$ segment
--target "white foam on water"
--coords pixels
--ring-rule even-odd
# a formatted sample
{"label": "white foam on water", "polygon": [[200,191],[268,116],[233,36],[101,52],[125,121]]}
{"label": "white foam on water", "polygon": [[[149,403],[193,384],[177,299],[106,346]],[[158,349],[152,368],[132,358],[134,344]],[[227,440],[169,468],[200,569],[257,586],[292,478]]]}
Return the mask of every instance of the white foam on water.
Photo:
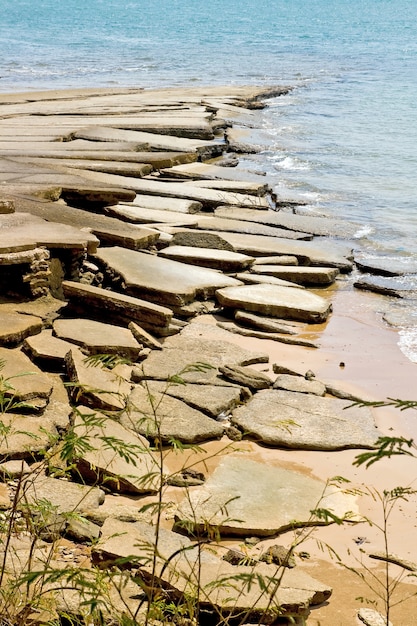
{"label": "white foam on water", "polygon": [[417,363],[417,326],[400,330],[398,334],[399,334],[399,338],[398,345],[402,353],[413,363]]}
{"label": "white foam on water", "polygon": [[363,226],[359,228],[353,236],[354,239],[361,239],[366,237],[372,234],[375,230],[372,226],[368,225],[363,225]]}
{"label": "white foam on water", "polygon": [[298,171],[309,170],[311,165],[294,157],[286,156],[280,160],[275,163],[274,166],[277,169],[281,169],[285,170]]}

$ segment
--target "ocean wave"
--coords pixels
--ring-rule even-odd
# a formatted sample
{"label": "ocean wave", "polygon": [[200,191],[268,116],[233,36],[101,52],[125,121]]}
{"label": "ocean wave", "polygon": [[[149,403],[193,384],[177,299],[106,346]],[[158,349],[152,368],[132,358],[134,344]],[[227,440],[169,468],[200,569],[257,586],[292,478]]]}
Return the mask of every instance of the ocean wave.
{"label": "ocean wave", "polygon": [[417,363],[417,327],[410,327],[412,328],[403,329],[399,331],[399,338],[398,345],[402,353],[413,363]]}
{"label": "ocean wave", "polygon": [[274,164],[274,168],[278,170],[282,169],[285,170],[298,171],[302,171],[309,170],[310,166],[308,163],[297,158],[296,157],[286,156],[279,161]]}

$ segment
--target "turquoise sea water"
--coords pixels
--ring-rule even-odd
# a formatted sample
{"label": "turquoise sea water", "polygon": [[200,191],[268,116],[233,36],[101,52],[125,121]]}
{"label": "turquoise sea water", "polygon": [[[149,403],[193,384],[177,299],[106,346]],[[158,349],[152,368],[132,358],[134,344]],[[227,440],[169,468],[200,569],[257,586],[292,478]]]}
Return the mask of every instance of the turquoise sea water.
{"label": "turquoise sea water", "polygon": [[[308,200],[310,210],[345,216],[361,223],[358,246],[365,246],[368,254],[390,257],[417,256],[417,2],[411,0],[79,0],[0,0],[0,92],[73,87],[110,86],[154,87],[193,84],[290,84],[296,87],[289,95],[274,101],[258,118],[266,150],[255,159],[269,174],[278,192]],[[417,276],[405,278],[411,286],[417,285]],[[416,307],[412,297],[406,302],[410,312]]]}

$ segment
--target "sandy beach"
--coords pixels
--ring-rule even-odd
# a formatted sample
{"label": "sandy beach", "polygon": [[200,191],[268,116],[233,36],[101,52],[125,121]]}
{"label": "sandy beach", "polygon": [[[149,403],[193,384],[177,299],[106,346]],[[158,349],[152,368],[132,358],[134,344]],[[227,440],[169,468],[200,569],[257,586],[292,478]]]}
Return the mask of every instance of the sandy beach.
{"label": "sandy beach", "polygon": [[[316,349],[230,333],[230,342],[251,351],[269,354],[269,363],[257,363],[252,367],[274,379],[273,364],[279,363],[303,375],[310,369],[317,380],[333,385],[363,399],[379,401],[389,398],[416,400],[416,364],[407,359],[398,347],[398,332],[382,320],[385,296],[355,289],[345,274],[341,274],[330,287],[308,289],[332,305],[332,312],[324,323],[305,326],[298,337],[317,343]],[[34,115],[39,103],[50,100],[48,114],[54,122],[49,127],[41,122],[25,126],[37,141],[44,132],[50,147],[57,144],[58,121],[52,110],[55,106],[64,120],[66,136],[74,138],[80,122],[69,119],[78,112],[94,120],[86,126],[99,126],[94,108],[99,108],[101,95],[108,96],[106,106],[115,107],[121,116],[132,106],[134,90],[95,90],[91,91],[64,92],[19,94],[0,97],[0,151],[0,162],[8,165],[0,192],[0,200],[12,199],[16,212],[27,211],[38,217],[53,203],[47,203],[39,189],[82,187],[80,183],[69,178],[83,175],[90,185],[88,192],[110,191],[102,181],[107,177],[117,197],[117,186],[112,180],[116,175],[110,172],[90,177],[87,170],[63,168],[59,163],[52,165],[49,159],[44,175],[34,169],[41,167],[42,158],[29,151],[30,138],[23,146],[23,139],[15,140],[16,150],[1,148],[11,141],[7,128],[12,128],[11,119],[24,121],[25,115]],[[368,566],[382,577],[382,563],[368,558],[367,553],[380,552],[384,547],[384,537],[376,527],[364,522],[358,525],[350,523],[317,529],[299,549],[308,553],[301,563],[312,576],[333,588],[333,595],[324,605],[312,608],[308,621],[310,626],[358,626],[357,610],[362,606],[359,597],[375,600],[375,596],[356,575],[337,564],[319,542],[327,542],[347,566],[360,569],[361,550],[365,551],[362,557]],[[401,486],[415,489],[416,459],[404,456],[383,460],[368,469],[353,465],[358,449],[322,451],[271,448],[246,439],[229,445],[245,450],[245,456],[272,467],[284,467],[305,475],[325,481],[337,475],[351,481],[351,487],[365,492],[358,499],[359,514],[381,524],[381,506],[377,499],[365,494],[370,488],[380,492]],[[405,561],[416,562],[415,546],[417,542],[416,499],[413,495],[409,500],[399,502],[390,518],[388,530],[389,552]],[[376,425],[384,435],[416,439],[417,429],[414,410],[402,411],[391,408],[380,408],[372,410]],[[236,113],[232,100],[243,96],[238,88],[218,90],[211,88],[201,98],[204,103],[212,97],[212,107],[223,98],[223,115],[228,111],[232,119]],[[415,621],[417,600],[417,596],[393,608],[391,618],[393,626],[411,626]],[[186,102],[196,97],[192,90],[158,90],[152,96],[162,109],[166,102],[173,108],[175,97]],[[220,312],[201,314],[187,321],[202,323],[208,327],[203,339],[209,340],[217,322],[225,319]],[[182,228],[177,214],[170,225],[151,223],[142,225],[167,241],[176,228]],[[108,240],[92,242],[101,235],[89,223],[81,233],[91,239],[76,246],[97,246],[93,255],[110,244]],[[279,537],[262,540],[262,550],[274,543],[290,544],[293,534],[285,533]],[[410,576],[400,588],[399,596],[417,593],[416,579]],[[230,441],[225,436],[220,440],[201,444],[206,451],[214,452]],[[184,462],[172,453],[166,458],[174,471]],[[216,458],[203,466],[205,473],[214,471],[220,460]],[[328,238],[318,236],[314,241],[326,252]],[[183,124],[199,124],[199,111],[193,119],[190,113]],[[169,487],[166,497],[179,498],[178,490]],[[242,546],[241,540],[228,538],[226,542],[232,546]],[[71,205],[70,198],[61,196],[58,201],[66,207]],[[5,294],[1,306],[15,302]],[[126,132],[159,132],[131,128]],[[159,137],[170,136],[170,130],[163,129]],[[25,169],[34,176],[30,181],[25,179]],[[171,124],[181,126],[180,114]],[[144,127],[152,122],[143,113]],[[116,236],[128,238],[128,233],[121,232]],[[82,100],[88,92],[88,107]],[[130,223],[120,220],[120,229]],[[169,117],[154,123],[163,125]],[[188,182],[176,182],[178,189]],[[85,141],[81,132],[76,141]],[[74,281],[74,277],[64,276],[64,280]],[[92,144],[105,143],[89,139]],[[209,160],[215,166],[217,157]],[[88,201],[87,192],[81,202]],[[127,496],[117,497],[124,502]],[[81,223],[74,221],[74,229]]]}

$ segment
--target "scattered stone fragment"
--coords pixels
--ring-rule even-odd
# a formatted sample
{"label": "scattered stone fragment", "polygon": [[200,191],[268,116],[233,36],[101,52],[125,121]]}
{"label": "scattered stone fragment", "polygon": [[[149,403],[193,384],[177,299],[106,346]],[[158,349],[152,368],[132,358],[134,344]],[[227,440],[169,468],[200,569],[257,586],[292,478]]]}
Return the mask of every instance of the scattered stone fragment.
{"label": "scattered stone fragment", "polygon": [[286,374],[279,374],[273,385],[273,389],[279,389],[292,392],[312,394],[319,396],[324,396],[326,392],[326,387],[321,381],[310,380],[297,376],[293,376]]}
{"label": "scattered stone fragment", "polygon": [[230,332],[244,336],[255,337],[261,339],[266,339],[292,345],[299,345],[312,348],[316,348],[319,346],[312,341],[292,336],[288,336],[288,334],[283,334],[259,331],[259,330],[245,328],[233,322],[218,322],[218,326]]}
{"label": "scattered stone fragment", "polygon": [[265,284],[223,288],[216,291],[216,297],[221,305],[228,308],[238,309],[270,316],[292,319],[312,323],[319,323],[325,321],[330,313],[331,305],[321,297],[309,292],[301,291],[297,289]]}
{"label": "scattered stone fragment", "polygon": [[404,559],[399,556],[392,554],[386,554],[383,552],[378,552],[374,553],[370,553],[369,556],[370,558],[390,563],[397,565],[408,571],[417,572],[417,563]]}
{"label": "scattered stone fragment", "polygon": [[0,199],[0,214],[5,214],[14,213],[15,209],[14,201],[10,199]]}
{"label": "scattered stone fragment", "polygon": [[0,477],[4,480],[8,480],[21,477],[22,476],[30,473],[30,468],[25,460],[12,460],[0,463]]}
{"label": "scattered stone fragment", "polygon": [[406,258],[387,259],[389,258],[357,258],[355,255],[355,263],[358,269],[362,272],[389,277],[400,276],[417,273],[417,265],[413,259]]}
{"label": "scattered stone fragment", "polygon": [[331,509],[335,515],[344,518],[350,512],[357,512],[355,498],[333,488],[323,494],[325,486],[321,481],[296,472],[252,461],[243,455],[229,455],[224,457],[215,471],[202,487],[194,491],[181,501],[177,514],[177,521],[191,523],[191,527],[204,532],[206,525],[217,528],[222,535],[248,536],[272,536],[298,526],[298,527],[321,524],[310,512],[319,505]]}
{"label": "scattered stone fragment", "polygon": [[152,350],[162,350],[162,344],[155,338],[144,329],[134,322],[130,322],[128,327],[132,334],[136,338],[137,342]]}
{"label": "scattered stone fragment", "polygon": [[225,365],[220,367],[219,368],[220,373],[226,378],[236,383],[255,391],[262,389],[269,389],[272,385],[272,381],[267,375],[252,368],[246,367]]}
{"label": "scattered stone fragment", "polygon": [[411,289],[411,287],[394,278],[382,276],[369,276],[360,279],[354,282],[354,287],[358,289],[369,291],[383,295],[399,298],[403,298]]}
{"label": "scattered stone fragment", "polygon": [[376,427],[369,408],[352,407],[346,410],[350,403],[334,398],[324,398],[309,394],[275,390],[259,391],[245,406],[233,410],[232,422],[251,437],[267,445],[297,449],[322,450],[335,450],[349,448],[373,448],[380,434]]}
{"label": "scattered stone fragment", "polygon": [[100,527],[87,519],[80,517],[70,517],[67,521],[64,532],[65,536],[77,542],[86,542],[91,543],[98,540],[100,536]]}
{"label": "scattered stone fragment", "polygon": [[136,361],[141,351],[142,347],[136,340],[130,330],[122,327],[108,324],[89,319],[59,319],[54,321],[53,326],[53,331],[57,337],[64,340],[77,345],[88,355],[99,354],[112,354]]}
{"label": "scattered stone fragment", "polygon": [[390,620],[388,624],[386,618],[377,611],[373,609],[365,608],[360,608],[357,613],[359,620],[365,624],[365,626],[394,626]]}
{"label": "scattered stone fragment", "polygon": [[232,565],[244,565],[252,567],[257,564],[257,560],[253,558],[241,551],[236,549],[230,549],[223,555],[222,559],[226,561]]}
{"label": "scattered stone fragment", "polygon": [[189,468],[190,469],[185,469],[168,477],[166,481],[168,485],[186,488],[193,486],[198,486],[203,484],[206,479],[203,473],[193,469]]}
{"label": "scattered stone fragment", "polygon": [[274,373],[277,374],[287,374],[293,376],[299,376],[304,377],[304,374],[287,367],[285,364],[279,363],[273,363],[272,368]]}
{"label": "scattered stone fragment", "polygon": [[281,545],[276,545],[276,544],[267,548],[267,550],[260,555],[260,560],[269,563],[273,563],[279,566],[283,566],[285,567],[292,568],[296,565],[294,557],[291,550]]}
{"label": "scattered stone fragment", "polygon": [[258,329],[265,332],[277,333],[293,335],[297,333],[301,328],[287,321],[282,321],[264,316],[254,314],[244,311],[236,310],[234,316],[236,321],[246,326]]}

